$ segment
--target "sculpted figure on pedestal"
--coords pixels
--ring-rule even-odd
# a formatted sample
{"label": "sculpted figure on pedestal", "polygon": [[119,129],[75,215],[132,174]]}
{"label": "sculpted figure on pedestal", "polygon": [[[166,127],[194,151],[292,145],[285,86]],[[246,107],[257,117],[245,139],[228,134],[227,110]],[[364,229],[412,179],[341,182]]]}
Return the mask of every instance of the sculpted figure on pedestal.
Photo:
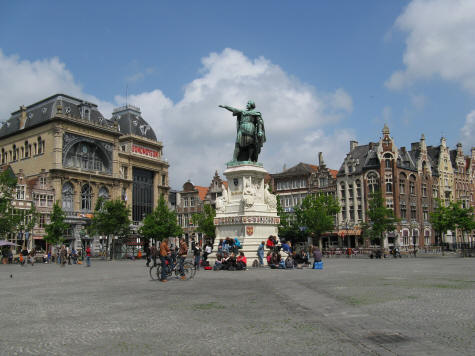
{"label": "sculpted figure on pedestal", "polygon": [[261,113],[258,111],[254,110],[256,106],[253,100],[249,100],[247,104],[246,110],[237,109],[226,105],[219,105],[219,107],[225,108],[233,113],[233,116],[237,116],[237,135],[235,144],[235,148],[233,156],[233,161],[246,161],[257,162],[262,147],[266,139],[265,135],[264,122]]}
{"label": "sculpted figure on pedestal", "polygon": [[275,195],[269,192],[269,185],[267,184],[265,185],[264,194],[264,199],[265,203],[269,208],[271,210],[275,210],[277,207],[277,199]]}
{"label": "sculpted figure on pedestal", "polygon": [[254,204],[254,198],[256,194],[256,192],[251,180],[250,176],[248,179],[244,178],[244,185],[242,201],[244,206],[244,208],[251,208]]}
{"label": "sculpted figure on pedestal", "polygon": [[226,188],[223,183],[222,188],[222,196],[217,198],[216,201],[216,211],[221,213],[225,211],[225,207],[229,200],[228,195],[227,188]]}

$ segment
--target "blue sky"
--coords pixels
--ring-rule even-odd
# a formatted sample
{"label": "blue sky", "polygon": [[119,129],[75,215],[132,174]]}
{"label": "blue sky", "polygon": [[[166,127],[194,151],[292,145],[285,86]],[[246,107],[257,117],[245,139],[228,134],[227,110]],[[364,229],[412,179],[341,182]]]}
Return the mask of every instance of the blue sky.
{"label": "blue sky", "polygon": [[355,139],[362,143],[378,140],[384,122],[388,124],[398,146],[408,146],[424,133],[429,144],[438,145],[441,135],[446,136],[450,146],[462,140],[466,153],[475,143],[475,50],[472,44],[475,33],[475,2],[467,0],[349,1],[247,1],[233,2],[213,1],[109,2],[49,2],[27,1],[1,2],[0,7],[0,112],[3,121],[21,104],[27,105],[57,92],[63,92],[97,102],[105,115],[109,117],[112,107],[123,104],[126,85],[129,93],[129,101],[141,107],[146,120],[150,122],[163,142],[171,166],[170,175],[173,187],[180,187],[187,178],[197,184],[208,185],[215,169],[221,172],[232,154],[235,129],[232,117],[217,108],[218,103],[244,107],[247,98],[254,98],[264,117],[268,140],[261,157],[267,170],[274,172],[299,162],[315,163],[318,151],[323,151],[328,165],[337,169],[348,150],[348,140]]}

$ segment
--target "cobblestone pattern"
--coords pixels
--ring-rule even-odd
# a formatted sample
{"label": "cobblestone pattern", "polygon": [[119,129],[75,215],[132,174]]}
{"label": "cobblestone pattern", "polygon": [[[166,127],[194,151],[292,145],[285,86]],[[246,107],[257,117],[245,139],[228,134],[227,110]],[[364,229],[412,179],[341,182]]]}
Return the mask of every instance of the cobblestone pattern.
{"label": "cobblestone pattern", "polygon": [[142,261],[112,262],[94,261],[91,268],[75,265],[62,268],[57,265],[14,266],[0,265],[2,320],[0,328],[0,355],[132,355],[169,354],[205,355],[241,354],[272,355],[288,354],[311,355],[475,355],[473,340],[475,328],[475,264],[473,259],[449,258],[396,260],[326,259],[323,271],[258,269],[232,272],[200,271],[193,281],[172,280],[167,283],[151,281]]}

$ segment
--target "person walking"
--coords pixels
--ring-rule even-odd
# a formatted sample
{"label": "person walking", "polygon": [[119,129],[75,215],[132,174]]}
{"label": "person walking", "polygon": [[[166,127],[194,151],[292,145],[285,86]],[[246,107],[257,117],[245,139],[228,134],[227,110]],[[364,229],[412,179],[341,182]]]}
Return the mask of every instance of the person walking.
{"label": "person walking", "polygon": [[266,242],[262,241],[258,248],[257,253],[259,261],[259,266],[262,267],[264,266],[264,259],[265,247],[265,243]]}
{"label": "person walking", "polygon": [[167,282],[167,259],[170,254],[170,249],[168,245],[168,240],[166,237],[160,244],[159,252],[159,256],[161,263],[161,277],[160,281],[163,282]]}
{"label": "person walking", "polygon": [[194,261],[195,267],[198,271],[200,268],[200,262],[201,252],[201,248],[199,245],[199,243],[194,243],[193,246]]}
{"label": "person walking", "polygon": [[67,251],[64,245],[61,246],[60,255],[61,267],[65,267],[65,266],[67,262]]}
{"label": "person walking", "polygon": [[179,270],[181,275],[181,279],[184,280],[186,279],[184,271],[184,262],[188,252],[188,247],[184,239],[182,237],[180,240],[180,246],[178,252],[178,256]]}

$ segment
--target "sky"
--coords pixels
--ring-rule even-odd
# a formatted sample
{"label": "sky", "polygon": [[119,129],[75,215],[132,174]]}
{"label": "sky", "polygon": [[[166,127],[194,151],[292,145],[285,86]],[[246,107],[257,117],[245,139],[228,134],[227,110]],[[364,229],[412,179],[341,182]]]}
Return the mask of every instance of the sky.
{"label": "sky", "polygon": [[0,121],[4,121],[21,105],[28,105],[57,93],[67,94],[96,103],[105,117],[111,117],[112,109],[127,102],[140,107],[145,120],[149,122],[164,145],[164,155],[170,164],[169,174],[172,187],[179,190],[187,179],[198,185],[208,186],[216,169],[221,175],[232,156],[236,132],[235,118],[228,111],[218,108],[220,104],[244,108],[248,99],[253,99],[264,119],[267,139],[259,159],[271,174],[301,162],[317,164],[318,152],[322,152],[328,168],[338,169],[349,150],[349,140],[355,140],[362,144],[379,140],[384,123],[388,125],[398,147],[409,146],[424,134],[429,145],[439,145],[443,135],[452,149],[460,141],[467,155],[475,140],[475,0],[418,0],[238,1],[119,1],[109,2],[87,1],[22,1],[0,2]]}

